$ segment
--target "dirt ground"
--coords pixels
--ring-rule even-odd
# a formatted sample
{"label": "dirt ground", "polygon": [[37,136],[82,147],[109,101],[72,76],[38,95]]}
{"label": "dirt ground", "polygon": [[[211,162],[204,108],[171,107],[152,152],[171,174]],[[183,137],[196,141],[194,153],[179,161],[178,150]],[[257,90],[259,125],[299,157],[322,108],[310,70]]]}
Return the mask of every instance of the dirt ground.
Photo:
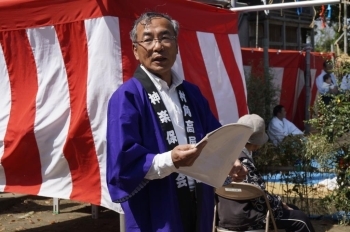
{"label": "dirt ground", "polygon": [[[33,196],[29,196],[24,198],[18,199],[14,205],[0,211],[0,231],[15,231],[38,232],[93,232],[119,232],[119,214],[101,207],[100,207],[98,219],[92,219],[91,214],[91,207],[89,204],[66,200],[61,200],[60,204],[61,214],[53,214],[52,198],[48,198]],[[332,221],[326,220],[311,220],[317,232],[346,232],[350,231],[350,227],[338,225]]]}
{"label": "dirt ground", "polygon": [[46,232],[101,232],[119,232],[119,214],[115,212],[99,206],[99,219],[92,219],[91,214],[91,208],[90,204],[67,200],[60,200],[60,214],[53,214],[53,202],[52,198],[47,198],[35,196],[31,196],[17,200],[13,206],[0,211],[0,232],[7,231]]}

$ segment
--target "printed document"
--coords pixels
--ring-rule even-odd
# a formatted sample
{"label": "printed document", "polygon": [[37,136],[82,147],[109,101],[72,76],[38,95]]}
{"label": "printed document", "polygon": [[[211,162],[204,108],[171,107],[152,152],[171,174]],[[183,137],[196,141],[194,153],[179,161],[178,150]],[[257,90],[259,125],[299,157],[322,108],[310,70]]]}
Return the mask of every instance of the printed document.
{"label": "printed document", "polygon": [[200,182],[203,182],[217,188],[222,186],[232,168],[234,163],[239,156],[246,143],[253,132],[253,129],[245,124],[232,123],[223,126],[206,135],[196,146],[205,141],[208,141],[201,153],[192,166],[188,167],[179,167],[178,172],[191,177]]}

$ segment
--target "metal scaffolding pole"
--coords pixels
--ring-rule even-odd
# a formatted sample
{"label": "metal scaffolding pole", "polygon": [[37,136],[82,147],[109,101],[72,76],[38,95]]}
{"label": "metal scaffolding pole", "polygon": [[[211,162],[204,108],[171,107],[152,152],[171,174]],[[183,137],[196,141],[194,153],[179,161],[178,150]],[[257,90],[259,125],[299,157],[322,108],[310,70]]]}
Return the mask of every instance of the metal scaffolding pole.
{"label": "metal scaffolding pole", "polygon": [[259,20],[259,12],[256,12],[256,45],[255,43],[256,46],[254,47],[258,48],[258,40],[259,26],[258,28]]}
{"label": "metal scaffolding pole", "polygon": [[[311,48],[312,50],[311,44],[307,43],[305,48],[304,49],[306,52],[306,59],[305,82],[306,97],[305,100],[305,119],[307,122],[310,118],[310,112],[309,110],[311,98],[311,88],[310,84],[311,84],[310,78],[311,80],[310,67],[310,56]],[[310,124],[306,123],[305,124],[305,134],[308,134],[310,131]]]}
{"label": "metal scaffolding pole", "polygon": [[304,7],[321,5],[328,4],[339,4],[341,0],[308,0],[310,1],[296,2],[280,3],[276,4],[258,5],[251,6],[239,7],[230,8],[231,11],[237,11],[248,12],[253,11],[272,10],[277,10],[281,9],[290,8]]}
{"label": "metal scaffolding pole", "polygon": [[347,53],[348,47],[347,42],[348,38],[347,33],[347,4],[344,0],[343,4],[344,12],[344,23],[343,27],[344,35],[344,54],[349,54]]}

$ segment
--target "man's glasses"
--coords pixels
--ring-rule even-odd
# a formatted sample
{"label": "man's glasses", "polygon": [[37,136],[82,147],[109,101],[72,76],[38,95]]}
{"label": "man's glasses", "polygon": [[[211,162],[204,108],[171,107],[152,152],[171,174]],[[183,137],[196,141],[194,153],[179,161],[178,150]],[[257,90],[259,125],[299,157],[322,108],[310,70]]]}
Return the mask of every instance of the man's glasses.
{"label": "man's glasses", "polygon": [[154,47],[156,43],[157,42],[164,46],[169,46],[175,39],[176,41],[176,36],[163,36],[162,38],[148,39],[143,40],[139,41],[135,41],[132,43],[136,43],[139,44],[148,49],[150,49]]}

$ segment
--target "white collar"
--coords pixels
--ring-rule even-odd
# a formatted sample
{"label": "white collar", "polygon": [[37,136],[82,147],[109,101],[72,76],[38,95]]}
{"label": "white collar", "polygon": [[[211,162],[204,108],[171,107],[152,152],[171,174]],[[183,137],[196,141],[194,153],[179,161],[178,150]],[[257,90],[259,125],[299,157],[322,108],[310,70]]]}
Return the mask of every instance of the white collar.
{"label": "white collar", "polygon": [[279,119],[276,115],[275,117],[274,115],[275,121],[279,122],[284,123],[284,118],[281,119],[283,120]]}
{"label": "white collar", "polygon": [[139,66],[146,72],[146,73],[155,85],[158,91],[162,89],[163,88],[170,89],[168,90],[174,89],[181,84],[182,84],[183,80],[183,78],[178,75],[174,70],[171,70],[172,76],[172,83],[170,87],[168,87],[167,83],[163,80],[150,72],[142,65]]}

